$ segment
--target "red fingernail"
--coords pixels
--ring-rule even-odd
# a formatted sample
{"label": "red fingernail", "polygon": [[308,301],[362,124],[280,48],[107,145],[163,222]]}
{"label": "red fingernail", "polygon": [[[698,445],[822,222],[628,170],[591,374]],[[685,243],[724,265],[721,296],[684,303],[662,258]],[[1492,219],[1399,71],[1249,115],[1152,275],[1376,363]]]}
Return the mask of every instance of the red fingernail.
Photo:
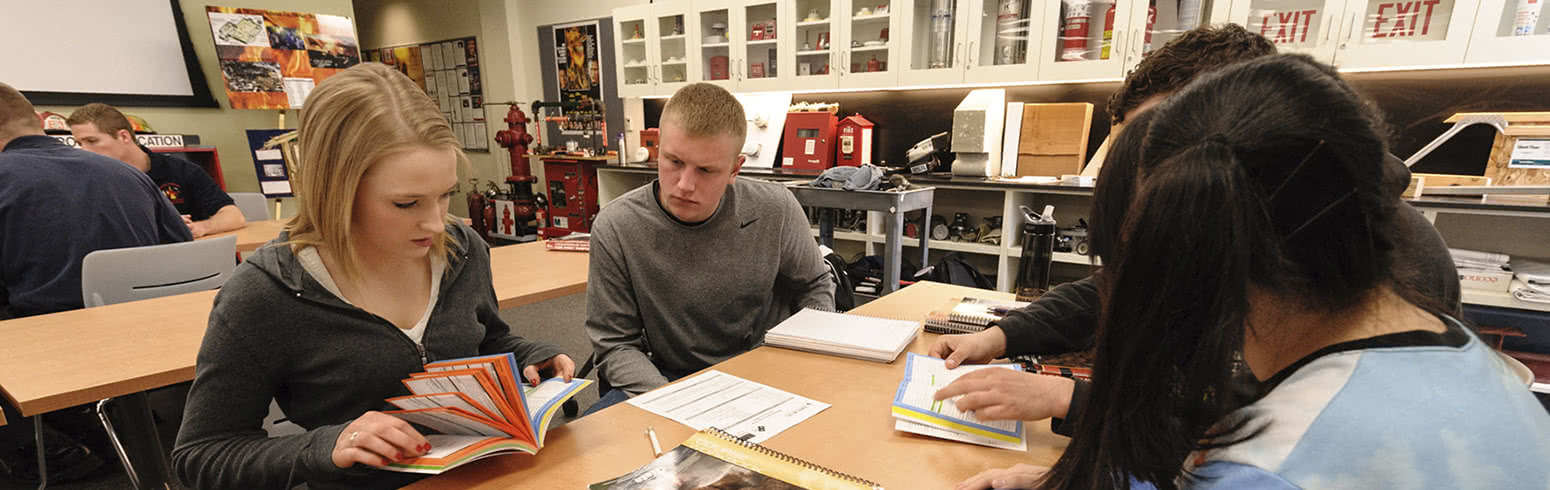
{"label": "red fingernail", "polygon": [[396,459],[394,459],[400,461],[404,459],[405,459],[402,453],[396,453]]}

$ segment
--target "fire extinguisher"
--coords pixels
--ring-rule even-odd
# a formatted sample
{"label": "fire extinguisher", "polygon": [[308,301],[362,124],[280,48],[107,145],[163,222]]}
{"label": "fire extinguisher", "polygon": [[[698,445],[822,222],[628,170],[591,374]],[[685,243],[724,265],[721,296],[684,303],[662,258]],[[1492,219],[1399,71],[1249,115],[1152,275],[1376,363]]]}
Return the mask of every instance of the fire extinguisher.
{"label": "fire extinguisher", "polygon": [[470,179],[471,190],[467,193],[467,207],[471,222],[470,225],[476,232],[480,236],[486,239],[490,238],[488,231],[489,220],[487,221],[484,211],[489,204],[482,193],[478,191],[478,179]]}

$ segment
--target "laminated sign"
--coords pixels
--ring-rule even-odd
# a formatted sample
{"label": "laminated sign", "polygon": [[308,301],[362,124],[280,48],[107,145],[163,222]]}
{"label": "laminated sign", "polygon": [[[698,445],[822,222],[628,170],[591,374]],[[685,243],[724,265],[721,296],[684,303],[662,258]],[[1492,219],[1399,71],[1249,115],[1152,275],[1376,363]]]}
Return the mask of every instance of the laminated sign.
{"label": "laminated sign", "polygon": [[1550,139],[1519,138],[1515,143],[1508,168],[1550,169]]}

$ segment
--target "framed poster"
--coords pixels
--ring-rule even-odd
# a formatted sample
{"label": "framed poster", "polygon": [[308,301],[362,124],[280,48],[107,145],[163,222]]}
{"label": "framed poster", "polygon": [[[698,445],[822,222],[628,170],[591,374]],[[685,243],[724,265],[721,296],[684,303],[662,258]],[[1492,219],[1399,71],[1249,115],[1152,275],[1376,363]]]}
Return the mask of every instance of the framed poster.
{"label": "framed poster", "polygon": [[341,70],[360,63],[361,55],[352,21],[346,17],[317,14],[226,7],[208,6],[206,10],[229,101],[233,109],[298,109],[316,84]]}
{"label": "framed poster", "polygon": [[[569,106],[599,107],[604,103],[600,74],[601,64],[599,48],[599,21],[594,20],[554,26],[556,75],[559,89],[559,101]],[[556,126],[563,135],[592,135],[601,129],[601,120],[557,122]],[[600,115],[599,110],[578,111],[570,110],[563,114],[571,117]]]}

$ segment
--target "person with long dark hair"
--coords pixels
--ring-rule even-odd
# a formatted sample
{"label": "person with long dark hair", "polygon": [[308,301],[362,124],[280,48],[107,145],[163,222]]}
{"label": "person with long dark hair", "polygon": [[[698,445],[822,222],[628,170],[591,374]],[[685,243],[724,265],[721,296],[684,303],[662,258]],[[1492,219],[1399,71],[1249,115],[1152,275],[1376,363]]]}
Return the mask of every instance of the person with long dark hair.
{"label": "person with long dark hair", "polygon": [[[1033,467],[993,470],[963,483],[959,488],[1339,488],[1408,487],[1546,488],[1550,483],[1550,418],[1505,361],[1435,301],[1396,279],[1395,242],[1400,192],[1381,178],[1387,150],[1379,116],[1330,68],[1302,55],[1275,55],[1240,64],[1203,77],[1128,124],[1108,158],[1131,160],[1132,176],[1103,172],[1097,195],[1134,196],[1127,202],[1095,200],[1090,239],[1104,266],[1098,277],[1102,299],[1092,391],[1063,457],[1042,478]],[[1243,368],[1259,382],[1255,393],[1239,397]]]}

